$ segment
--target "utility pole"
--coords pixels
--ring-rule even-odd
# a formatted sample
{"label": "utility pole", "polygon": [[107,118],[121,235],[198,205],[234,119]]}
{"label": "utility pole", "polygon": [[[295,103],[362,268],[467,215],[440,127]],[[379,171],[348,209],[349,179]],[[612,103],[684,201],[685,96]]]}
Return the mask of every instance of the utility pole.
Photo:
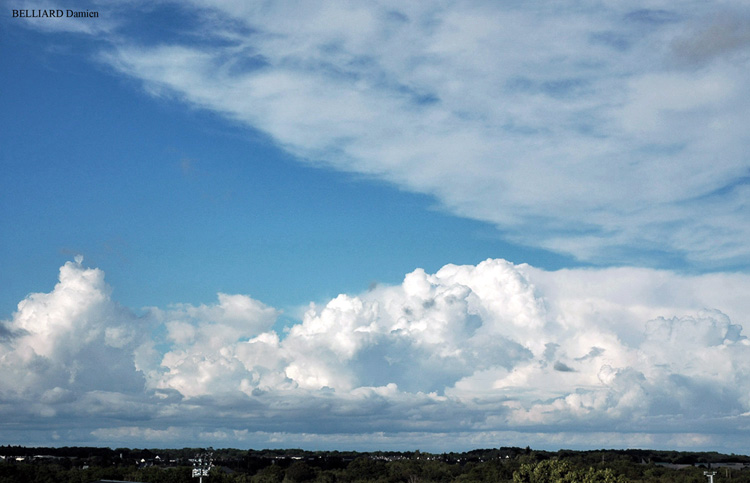
{"label": "utility pole", "polygon": [[712,472],[704,471],[703,475],[708,477],[708,483],[714,483],[714,479],[713,478],[716,473],[715,471]]}

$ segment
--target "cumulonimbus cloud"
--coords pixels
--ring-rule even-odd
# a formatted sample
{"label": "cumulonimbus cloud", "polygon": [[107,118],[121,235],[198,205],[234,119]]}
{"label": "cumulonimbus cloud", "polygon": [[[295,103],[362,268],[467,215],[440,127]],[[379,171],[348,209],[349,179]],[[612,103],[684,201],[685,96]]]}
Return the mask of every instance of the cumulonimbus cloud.
{"label": "cumulonimbus cloud", "polygon": [[[172,437],[193,439],[199,432],[229,445],[233,434],[241,440],[292,433],[304,439],[316,434],[391,434],[395,440],[418,440],[428,433],[460,435],[467,442],[498,434],[568,434],[585,444],[584,433],[605,434],[616,428],[647,444],[654,434],[718,433],[710,444],[721,445],[722,433],[739,445],[750,414],[750,343],[743,333],[750,302],[747,275],[727,274],[685,276],[665,271],[626,268],[548,271],[491,259],[474,266],[447,265],[432,275],[418,269],[406,275],[401,285],[379,286],[363,294],[341,295],[322,305],[311,304],[301,321],[279,334],[271,329],[279,312],[245,295],[221,295],[213,305],[180,304],[150,309],[140,316],[114,302],[101,270],[84,267],[80,260],[61,266],[59,282],[51,292],[28,295],[4,326],[15,336],[2,339],[0,390],[2,419],[36,427],[42,419],[47,431],[75,441],[115,440],[141,434],[170,444],[170,428],[181,427]],[[0,431],[11,436],[13,428],[4,422]]]}

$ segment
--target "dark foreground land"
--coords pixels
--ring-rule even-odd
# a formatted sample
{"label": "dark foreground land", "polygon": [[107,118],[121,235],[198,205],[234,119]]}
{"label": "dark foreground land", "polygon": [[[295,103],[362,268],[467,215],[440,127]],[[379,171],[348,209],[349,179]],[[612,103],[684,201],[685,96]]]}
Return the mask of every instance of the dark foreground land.
{"label": "dark foreground land", "polygon": [[[651,450],[537,451],[526,448],[503,447],[459,453],[432,454],[418,452],[314,452],[299,450],[248,450],[226,449],[211,450],[213,466],[205,483],[414,483],[583,482],[707,482],[706,472],[715,472],[714,481],[750,482],[750,456]],[[198,482],[192,475],[196,455],[207,455],[206,449],[119,449],[82,447],[34,448],[15,446],[0,446],[0,483],[90,483],[101,480],[134,481],[152,483],[167,483]]]}

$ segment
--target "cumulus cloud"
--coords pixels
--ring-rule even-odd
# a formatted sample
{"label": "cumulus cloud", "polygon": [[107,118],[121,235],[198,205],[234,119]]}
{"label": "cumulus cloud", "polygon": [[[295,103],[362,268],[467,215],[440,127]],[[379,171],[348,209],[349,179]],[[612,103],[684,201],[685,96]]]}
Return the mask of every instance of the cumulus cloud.
{"label": "cumulus cloud", "polygon": [[[713,447],[734,447],[719,440],[722,434],[739,444],[750,413],[750,343],[743,332],[750,304],[748,275],[722,274],[687,276],[665,271],[626,268],[546,271],[501,260],[488,260],[475,266],[447,265],[432,275],[420,269],[406,275],[401,285],[380,286],[361,294],[343,294],[321,305],[311,304],[300,321],[280,334],[271,329],[280,312],[246,295],[221,294],[212,305],[176,304],[166,308],[150,308],[141,317],[114,302],[101,270],[85,267],[80,260],[61,266],[59,282],[50,293],[31,294],[19,304],[17,313],[2,324],[17,335],[1,341],[0,409],[4,421],[14,421],[42,439],[39,418],[64,441],[114,444],[143,440],[177,445],[195,441],[231,445],[232,441],[254,443],[322,441],[358,441],[362,434],[381,435],[383,442],[405,444],[423,441],[427,434],[446,434],[466,448],[499,434],[513,438],[514,443],[560,438],[591,445],[614,429],[631,434],[625,440],[665,445],[680,434],[708,434]],[[5,423],[0,431],[12,439],[14,428]]]}
{"label": "cumulus cloud", "polygon": [[432,195],[449,212],[495,224],[508,239],[597,262],[655,263],[663,252],[703,268],[748,263],[747,173],[748,121],[748,10],[741,2],[693,3],[689,10],[659,1],[620,5],[598,3],[575,9],[551,2],[536,6],[475,2],[428,4],[328,2],[325,7],[274,2],[196,1],[186,4],[204,24],[197,36],[164,37],[158,44],[132,35],[110,35],[110,47],[99,58],[120,72],[141,80],[148,91],[216,112],[267,133],[300,160],[383,179],[409,190]]}
{"label": "cumulus cloud", "polygon": [[3,372],[0,376],[2,392],[11,397],[40,398],[41,403],[63,401],[88,390],[127,391],[142,389],[144,378],[135,369],[132,359],[132,351],[141,344],[148,327],[131,312],[112,301],[110,288],[104,281],[104,273],[97,269],[83,269],[80,258],[75,262],[67,262],[60,270],[59,282],[51,293],[33,293],[18,304],[18,309],[12,320],[5,322],[15,336],[3,342],[5,350],[2,356]]}

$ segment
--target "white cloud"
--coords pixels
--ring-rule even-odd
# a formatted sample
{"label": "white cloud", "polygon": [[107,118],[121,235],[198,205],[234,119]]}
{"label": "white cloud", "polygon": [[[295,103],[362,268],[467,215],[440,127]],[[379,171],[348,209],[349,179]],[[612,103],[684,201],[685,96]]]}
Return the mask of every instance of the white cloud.
{"label": "white cloud", "polygon": [[265,132],[302,160],[381,178],[413,191],[431,194],[450,212],[496,224],[509,239],[594,261],[656,263],[663,251],[701,267],[748,263],[747,173],[748,119],[748,50],[750,43],[742,32],[749,12],[740,2],[698,3],[674,12],[674,5],[645,2],[623,6],[598,4],[572,10],[552,2],[531,8],[486,2],[456,2],[449,5],[333,2],[316,9],[286,3],[205,2],[193,1],[216,41],[199,44],[167,39],[153,46],[134,38],[113,38],[113,48],[100,58],[121,72],[144,81],[146,88],[156,95],[170,94],[192,105],[215,111]]}
{"label": "white cloud", "polygon": [[[268,434],[285,434],[283,441],[305,441],[308,434],[349,434],[339,441],[358,440],[356,434],[384,433],[384,442],[420,442],[426,433],[450,434],[469,445],[495,434],[513,432],[520,444],[538,433],[596,445],[596,434],[627,427],[632,441],[668,442],[682,434],[720,434],[737,441],[750,413],[750,343],[743,333],[750,303],[748,275],[732,274],[688,276],[665,271],[626,268],[547,271],[499,260],[488,260],[476,266],[446,266],[432,275],[419,270],[406,275],[401,285],[379,287],[359,295],[341,295],[321,306],[311,305],[303,319],[281,336],[270,330],[279,312],[247,296],[221,294],[214,305],[177,304],[166,309],[152,308],[140,319],[112,300],[102,271],[71,262],[60,268],[60,281],[50,293],[30,294],[5,326],[15,335],[3,340],[0,362],[0,410],[4,420],[33,426],[39,418],[64,441],[133,441],[140,437],[170,445],[184,441],[272,441]],[[12,438],[14,428],[3,424],[0,431]]]}
{"label": "white cloud", "polygon": [[[226,391],[237,391],[247,373],[245,365],[237,358],[242,352],[240,343],[255,343],[259,335],[269,330],[277,317],[277,311],[247,296],[218,294],[218,304],[210,306],[202,305],[197,307],[187,304],[176,305],[165,311],[154,307],[149,314],[166,326],[166,342],[171,348],[160,361],[155,357],[151,357],[151,366],[147,371],[151,376],[152,388],[172,388],[187,396],[196,396],[209,393],[220,393]],[[142,364],[150,364],[145,359]],[[160,365],[155,367],[155,361]]]}
{"label": "white cloud", "polygon": [[60,270],[59,282],[51,293],[33,293],[18,304],[18,309],[9,325],[16,335],[5,342],[4,346],[13,348],[2,353],[3,370],[0,379],[1,392],[16,397],[35,398],[41,395],[42,402],[92,389],[120,391],[138,390],[143,384],[143,376],[136,372],[131,353],[142,341],[148,330],[147,324],[129,311],[113,302],[110,297],[111,290],[104,281],[104,273],[97,269],[83,269],[80,259],[76,263],[68,262]]}

